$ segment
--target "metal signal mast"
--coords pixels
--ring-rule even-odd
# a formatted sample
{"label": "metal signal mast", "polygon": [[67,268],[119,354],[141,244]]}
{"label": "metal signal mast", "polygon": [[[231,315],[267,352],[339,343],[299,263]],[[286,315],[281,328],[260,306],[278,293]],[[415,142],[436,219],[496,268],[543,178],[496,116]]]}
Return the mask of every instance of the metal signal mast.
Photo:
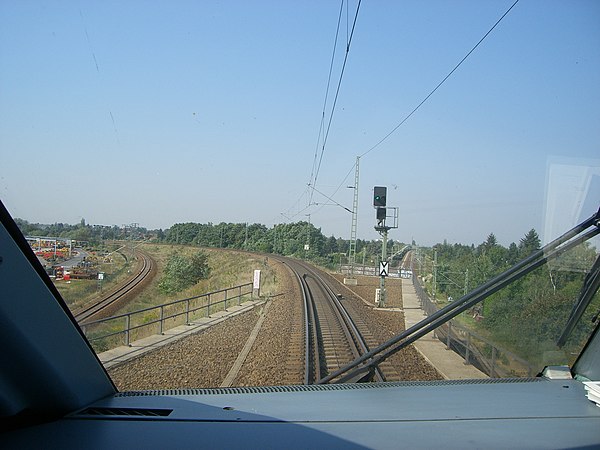
{"label": "metal signal mast", "polygon": [[[376,214],[377,224],[374,229],[382,235],[382,252],[379,270],[380,281],[379,296],[376,295],[377,304],[381,307],[385,307],[386,299],[385,279],[389,274],[389,263],[387,255],[387,251],[388,231],[393,228],[398,228],[397,222],[398,214],[398,207],[387,207],[387,187],[375,186],[373,193],[373,205],[376,210]],[[391,219],[391,225],[386,225],[386,219]]]}

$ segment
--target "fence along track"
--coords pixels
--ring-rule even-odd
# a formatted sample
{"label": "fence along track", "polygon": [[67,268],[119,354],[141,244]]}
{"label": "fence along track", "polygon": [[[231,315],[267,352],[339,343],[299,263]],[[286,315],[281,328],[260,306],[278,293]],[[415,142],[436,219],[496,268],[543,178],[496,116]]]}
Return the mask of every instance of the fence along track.
{"label": "fence along track", "polygon": [[[163,334],[164,330],[172,327],[176,323],[180,324],[193,325],[192,318],[198,318],[198,312],[202,311],[202,317],[211,318],[211,307],[219,309],[222,304],[222,309],[227,310],[227,303],[237,301],[237,306],[241,305],[242,298],[253,294],[253,282],[207,293],[125,313],[79,324],[91,343],[123,334],[125,346],[130,344],[132,332],[138,333],[143,329],[147,330],[151,327],[158,326],[158,331],[142,333],[145,337],[151,334]],[[95,327],[106,325],[120,320],[124,320],[124,325],[114,329],[110,328],[93,337],[87,333]],[[147,313],[158,314],[159,318],[149,319],[144,317]],[[221,297],[221,300],[214,301],[213,296]],[[232,297],[228,293],[238,291]]]}
{"label": "fence along track", "polygon": [[[433,336],[446,344],[447,350],[451,350],[465,358],[465,364],[472,364],[484,373],[493,378],[520,377],[534,376],[536,372],[534,365],[528,361],[501,347],[481,336],[473,330],[462,326],[453,319],[433,330]],[[413,271],[412,282],[424,312],[428,316],[437,312],[439,308],[431,299],[420,282],[412,265],[413,255],[410,251],[410,260],[403,263],[405,267]],[[502,368],[500,361],[503,355],[508,362],[508,367],[514,366],[512,370]],[[487,356],[481,349],[488,349]]]}
{"label": "fence along track", "polygon": [[136,250],[136,254],[141,260],[141,267],[134,276],[130,278],[115,291],[102,299],[76,312],[74,315],[78,323],[83,323],[87,320],[99,314],[105,309],[130,293],[151,274],[154,266],[154,262],[150,256],[143,252]]}

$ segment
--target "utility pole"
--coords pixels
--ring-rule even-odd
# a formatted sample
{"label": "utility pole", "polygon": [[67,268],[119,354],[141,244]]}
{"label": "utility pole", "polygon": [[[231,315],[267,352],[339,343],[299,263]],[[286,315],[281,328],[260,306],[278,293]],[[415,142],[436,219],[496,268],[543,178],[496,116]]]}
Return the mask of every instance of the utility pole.
{"label": "utility pole", "polygon": [[348,278],[344,278],[344,284],[351,285],[356,285],[357,282],[354,276],[356,257],[357,222],[358,203],[359,183],[359,164],[360,158],[358,155],[356,158],[354,186],[347,186],[354,189],[352,215],[351,232],[349,248],[349,256],[348,256],[350,268],[350,275]]}
{"label": "utility pole", "polygon": [[139,226],[139,223],[133,223],[129,224],[124,224],[122,228],[124,232],[126,243],[129,242],[129,247],[132,260],[133,260],[134,254],[134,242],[133,244],[134,236],[135,232]]}
{"label": "utility pole", "polygon": [[433,271],[433,296],[434,302],[436,298],[437,284],[437,250],[434,250]]}
{"label": "utility pole", "polygon": [[386,302],[386,298],[385,281],[384,268],[381,264],[387,264],[387,247],[388,235],[389,227],[382,227],[382,250],[380,269],[380,306],[385,308]]}
{"label": "utility pole", "polygon": [[307,214],[308,218],[307,229],[307,234],[306,238],[307,240],[305,246],[305,259],[308,259],[308,255],[310,248],[310,234],[311,214]]}

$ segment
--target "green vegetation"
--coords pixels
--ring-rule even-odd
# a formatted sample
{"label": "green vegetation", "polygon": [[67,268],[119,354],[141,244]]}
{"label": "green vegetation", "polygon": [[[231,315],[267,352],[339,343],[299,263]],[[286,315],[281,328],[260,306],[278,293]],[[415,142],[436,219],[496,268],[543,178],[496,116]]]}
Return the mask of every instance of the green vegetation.
{"label": "green vegetation", "polygon": [[[564,328],[587,272],[596,258],[596,250],[585,242],[557,259],[537,269],[522,279],[508,286],[486,299],[473,315],[480,315],[477,320],[463,318],[461,322],[475,329],[501,346],[534,363],[542,365],[573,363],[569,359],[581,346],[593,328],[592,316],[600,309],[600,295],[597,294],[577,328],[563,349],[558,349],[555,343]],[[470,290],[502,272],[540,248],[540,238],[532,228],[517,244],[513,243],[506,247],[500,246],[492,232],[480,246],[442,243],[427,251],[430,260],[437,251],[437,299],[460,298],[466,290]]]}
{"label": "green vegetation", "polygon": [[[278,224],[271,228],[258,224],[247,224],[221,223],[216,225],[210,224],[189,223],[175,224],[164,233],[164,242],[169,243],[244,250],[263,253],[270,253],[307,259],[325,267],[334,268],[340,265],[340,256],[348,253],[350,241],[340,238],[324,236],[320,229],[305,221],[285,224]],[[375,261],[381,253],[381,242],[377,240],[369,241],[358,239],[356,247],[357,261],[364,260],[368,262]],[[394,241],[390,240],[388,244],[389,249],[394,246]]]}
{"label": "green vegetation", "polygon": [[190,257],[177,254],[173,254],[169,259],[163,272],[163,275],[159,284],[159,289],[166,294],[170,294],[179,292],[195,284],[199,281],[208,277],[210,273],[210,269],[208,265],[208,257],[203,251],[198,251]]}
{"label": "green vegetation", "polygon": [[[26,236],[45,236],[72,239],[81,242],[85,242],[92,245],[96,245],[104,240],[115,240],[136,239],[145,238],[151,234],[144,228],[126,228],[116,226],[92,225],[86,224],[85,219],[81,219],[80,223],[72,225],[62,223],[48,224],[31,223],[22,219],[16,218],[15,221],[22,233]],[[154,232],[153,235],[158,236],[159,232]]]}
{"label": "green vegetation", "polygon": [[[192,223],[179,223],[166,230],[148,230],[142,227],[123,227],[86,224],[83,218],[80,223],[73,225],[58,223],[48,225],[28,222],[22,219],[14,219],[25,236],[48,236],[72,239],[95,246],[107,240],[130,241],[143,241],[158,243],[189,245],[210,248],[236,249],[264,253],[271,253],[308,259],[322,266],[332,268],[338,267],[349,249],[349,241],[335,236],[325,237],[319,228],[305,221],[275,225],[271,229],[261,224],[231,223],[208,224]],[[356,260],[375,264],[381,252],[381,242],[377,240],[369,241],[358,239],[356,243]],[[395,242],[391,239],[388,243],[388,248],[393,248]]]}
{"label": "green vegetation", "polygon": [[[263,269],[263,276],[270,271],[264,265],[264,258],[233,251],[226,251],[210,249],[202,249],[201,253],[206,256],[206,277],[200,279],[195,283],[176,291],[165,292],[160,286],[164,279],[166,268],[171,260],[180,259],[191,261],[194,255],[199,253],[198,247],[182,245],[156,244],[142,244],[139,248],[150,255],[157,264],[157,275],[134,300],[121,309],[118,313],[130,312],[162,304],[176,300],[201,295],[208,292],[251,282],[254,269]],[[275,291],[274,287],[269,285],[268,289]]]}
{"label": "green vegetation", "polygon": [[[269,265],[267,257],[232,250],[200,249],[193,246],[158,244],[144,244],[139,247],[156,261],[158,268],[158,276],[131,302],[115,314],[138,311],[178,300],[201,296],[208,293],[252,282],[254,270],[261,269],[261,296],[267,297],[281,293],[281,288],[277,274],[277,263]],[[206,275],[195,283],[176,292],[165,293],[161,287],[168,266],[179,267],[181,261],[186,261],[181,266],[186,267],[194,260]],[[124,334],[117,332],[125,327],[125,320],[121,318],[96,326],[91,326],[86,329],[86,335],[90,337],[92,345],[96,351],[100,352],[124,343]],[[159,319],[161,311],[157,308],[132,316],[131,327],[150,323]],[[159,332],[158,322],[132,331],[131,341]],[[211,296],[211,314],[223,308],[224,304],[214,305],[224,299],[224,292]],[[163,308],[165,317],[185,311],[186,305],[184,303]],[[180,325],[185,322],[185,314],[166,321],[165,328]],[[190,301],[190,308],[198,308],[207,305],[207,297],[201,297]],[[191,320],[206,316],[207,312],[206,307],[189,316]],[[111,333],[118,333],[110,338],[94,339]],[[237,290],[230,290],[228,299],[237,294]],[[241,298],[243,302],[250,298],[250,294]],[[175,269],[169,269],[170,273]]]}

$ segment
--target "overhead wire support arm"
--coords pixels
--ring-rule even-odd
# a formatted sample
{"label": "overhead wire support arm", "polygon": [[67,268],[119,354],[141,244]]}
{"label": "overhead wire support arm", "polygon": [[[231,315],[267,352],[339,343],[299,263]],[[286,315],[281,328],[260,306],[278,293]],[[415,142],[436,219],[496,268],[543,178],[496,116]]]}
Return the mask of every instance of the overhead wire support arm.
{"label": "overhead wire support arm", "polygon": [[[374,365],[378,364],[436,328],[445,323],[509,284],[521,278],[549,261],[558,257],[567,251],[600,234],[600,210],[592,216],[509,269],[485,283],[456,301],[437,311],[425,319],[384,343],[319,381],[320,385],[333,381],[339,383],[354,379],[361,373],[368,373]],[[592,229],[584,233],[590,226]]]}
{"label": "overhead wire support arm", "polygon": [[326,198],[332,202],[336,205],[342,208],[351,213],[353,213],[353,211],[337,202],[327,195],[323,193],[317,189],[313,186],[308,186],[312,189]]}

